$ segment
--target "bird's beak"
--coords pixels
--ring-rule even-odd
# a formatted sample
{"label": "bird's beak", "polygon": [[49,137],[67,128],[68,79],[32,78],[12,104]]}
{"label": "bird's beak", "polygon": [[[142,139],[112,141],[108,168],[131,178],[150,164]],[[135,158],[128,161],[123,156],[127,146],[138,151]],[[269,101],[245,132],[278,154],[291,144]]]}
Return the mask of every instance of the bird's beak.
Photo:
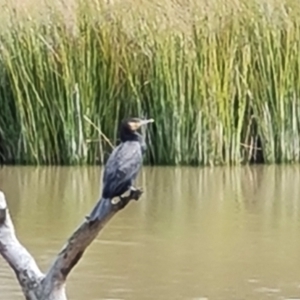
{"label": "bird's beak", "polygon": [[154,121],[155,120],[151,118],[151,119],[144,120],[140,120],[140,126],[145,125],[149,123],[153,123]]}

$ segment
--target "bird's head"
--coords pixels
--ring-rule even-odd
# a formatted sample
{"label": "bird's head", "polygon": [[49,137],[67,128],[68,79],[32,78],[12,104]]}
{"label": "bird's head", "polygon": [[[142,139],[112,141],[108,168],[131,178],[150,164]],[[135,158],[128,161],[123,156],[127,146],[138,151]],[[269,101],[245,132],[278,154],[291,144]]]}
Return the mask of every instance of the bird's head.
{"label": "bird's head", "polygon": [[128,118],[122,121],[121,126],[121,131],[120,129],[121,136],[121,140],[124,141],[128,139],[133,139],[129,137],[132,136],[132,137],[137,135],[137,130],[140,129],[141,126],[151,123],[155,122],[154,121],[153,119],[142,119],[134,117],[130,118]]}
{"label": "bird's head", "polygon": [[154,119],[143,119],[132,117],[134,118],[129,118],[124,120],[122,123],[122,127],[123,127],[132,132],[133,132],[137,131],[140,127],[147,124],[155,122],[154,121]]}

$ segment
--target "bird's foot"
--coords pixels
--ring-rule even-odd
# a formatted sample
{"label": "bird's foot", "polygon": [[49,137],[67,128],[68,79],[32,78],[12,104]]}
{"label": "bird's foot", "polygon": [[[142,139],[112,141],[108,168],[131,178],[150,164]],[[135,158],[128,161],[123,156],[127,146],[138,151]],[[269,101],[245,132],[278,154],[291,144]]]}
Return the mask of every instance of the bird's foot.
{"label": "bird's foot", "polygon": [[130,186],[129,189],[131,191],[136,191],[138,189],[136,187],[132,186]]}
{"label": "bird's foot", "polygon": [[117,198],[113,204],[116,205],[114,206],[120,210],[124,208],[130,201],[130,200],[134,200],[138,201],[141,196],[143,192],[142,188],[135,188],[131,189],[130,187],[130,194],[127,196],[119,196],[117,201]]}
{"label": "bird's foot", "polygon": [[137,202],[143,193],[143,189],[141,187],[137,188],[132,186],[130,188],[130,194],[129,196],[130,198],[136,200]]}

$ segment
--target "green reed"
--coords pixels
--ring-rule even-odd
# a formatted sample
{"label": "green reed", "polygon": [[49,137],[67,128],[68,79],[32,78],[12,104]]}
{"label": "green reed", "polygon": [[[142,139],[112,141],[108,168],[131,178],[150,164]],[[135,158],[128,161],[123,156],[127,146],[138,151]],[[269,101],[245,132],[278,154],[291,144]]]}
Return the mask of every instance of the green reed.
{"label": "green reed", "polygon": [[16,11],[12,6],[7,6],[5,24],[1,24],[0,71],[0,161],[7,163],[34,164],[74,164],[104,162],[111,149],[110,141],[115,145],[119,123],[122,118],[129,115],[152,116],[156,122],[147,129],[146,134],[149,147],[146,160],[155,164],[180,164],[203,165],[234,164],[256,162],[274,163],[299,162],[300,130],[300,22],[297,14],[300,10],[294,0],[287,0],[283,3],[239,0],[231,5],[214,2],[209,8],[194,3],[161,2],[160,6],[152,1],[136,4],[129,1],[107,5],[96,2],[86,3],[77,0],[67,10],[59,6],[45,6],[43,14]]}

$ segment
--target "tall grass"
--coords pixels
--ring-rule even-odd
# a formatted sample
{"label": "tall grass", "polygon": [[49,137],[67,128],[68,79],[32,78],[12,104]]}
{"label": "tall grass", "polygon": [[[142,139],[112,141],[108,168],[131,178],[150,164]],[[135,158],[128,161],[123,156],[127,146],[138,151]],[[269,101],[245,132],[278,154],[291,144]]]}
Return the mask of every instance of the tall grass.
{"label": "tall grass", "polygon": [[178,1],[122,0],[108,3],[93,1],[70,0],[47,3],[27,0],[21,4],[16,2],[3,3],[2,20],[0,36],[0,159],[6,163],[35,164],[70,164],[103,162],[111,149],[107,140],[116,141],[119,121],[127,115],[151,116],[157,122],[146,131],[149,148],[146,161],[157,164],[182,164],[205,165],[232,164],[256,162],[275,163],[300,162],[300,21],[299,17],[300,7],[297,0],[280,0]]}

